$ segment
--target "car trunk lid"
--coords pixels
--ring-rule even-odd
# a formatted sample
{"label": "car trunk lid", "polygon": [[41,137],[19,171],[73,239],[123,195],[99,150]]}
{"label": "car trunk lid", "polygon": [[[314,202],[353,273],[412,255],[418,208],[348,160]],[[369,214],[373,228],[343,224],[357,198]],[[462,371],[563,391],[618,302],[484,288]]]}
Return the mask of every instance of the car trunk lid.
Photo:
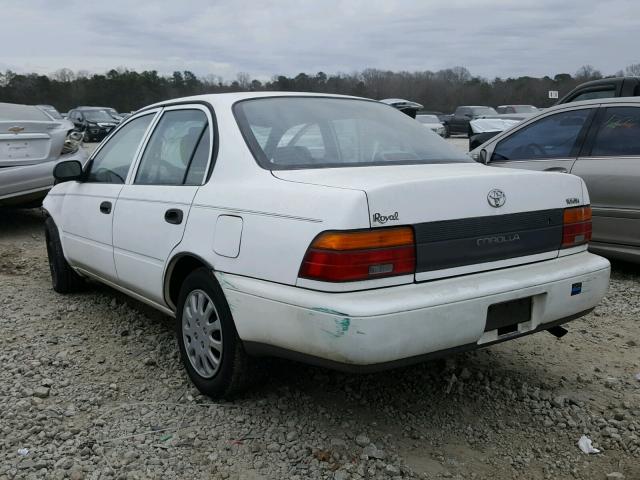
{"label": "car trunk lid", "polygon": [[0,120],[0,167],[26,165],[45,161],[49,158],[52,147],[51,131],[59,128],[59,123],[54,121],[14,121]]}
{"label": "car trunk lid", "polygon": [[[562,211],[569,204],[583,203],[582,181],[571,175],[491,168],[475,163],[443,164],[273,171],[274,175],[283,180],[362,190],[367,196],[371,226],[414,225],[417,253],[416,280],[420,281],[554,258],[558,255],[562,239]],[[496,198],[504,194],[504,203],[496,207]]]}

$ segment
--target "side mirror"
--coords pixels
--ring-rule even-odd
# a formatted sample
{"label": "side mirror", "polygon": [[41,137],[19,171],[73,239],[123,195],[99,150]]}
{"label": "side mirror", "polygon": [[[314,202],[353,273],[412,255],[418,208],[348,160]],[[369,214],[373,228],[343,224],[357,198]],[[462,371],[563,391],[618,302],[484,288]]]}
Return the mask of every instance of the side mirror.
{"label": "side mirror", "polygon": [[479,157],[480,163],[485,164],[485,165],[488,164],[487,152],[486,149],[482,149],[479,154]]}
{"label": "side mirror", "polygon": [[81,179],[83,171],[82,170],[82,165],[79,161],[75,160],[66,160],[68,161],[63,161],[56,164],[53,170],[53,174],[56,184],[68,181],[79,180]]}

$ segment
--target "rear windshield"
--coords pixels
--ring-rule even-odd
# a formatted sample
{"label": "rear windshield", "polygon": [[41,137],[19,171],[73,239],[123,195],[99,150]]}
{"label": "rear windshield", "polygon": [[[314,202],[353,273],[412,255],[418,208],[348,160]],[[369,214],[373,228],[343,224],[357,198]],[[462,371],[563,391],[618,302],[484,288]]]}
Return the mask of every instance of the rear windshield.
{"label": "rear windshield", "polygon": [[421,123],[440,123],[438,117],[434,115],[419,115],[415,118]]}
{"label": "rear windshield", "polygon": [[493,115],[497,114],[496,110],[491,107],[474,107],[471,109],[474,115]]}
{"label": "rear windshield", "polygon": [[43,112],[34,106],[18,104],[4,103],[0,103],[0,121],[18,121],[22,120],[29,121],[51,121],[51,119]]}
{"label": "rear windshield", "polygon": [[421,164],[471,162],[470,158],[450,145],[438,135],[423,127],[416,121],[392,107],[375,101],[318,97],[275,97],[246,100],[236,103],[234,110],[241,131],[257,161],[264,168],[272,170],[283,169],[301,169],[403,164]]}
{"label": "rear windshield", "polygon": [[517,106],[513,106],[514,112],[517,113],[535,113],[539,111],[536,107],[529,105],[515,105]]}
{"label": "rear windshield", "polygon": [[38,109],[39,108],[49,115],[55,119],[59,120],[63,118],[57,110],[53,106],[49,105],[38,105]]}
{"label": "rear windshield", "polygon": [[113,118],[104,110],[84,110],[82,112],[87,120],[97,122],[112,122]]}

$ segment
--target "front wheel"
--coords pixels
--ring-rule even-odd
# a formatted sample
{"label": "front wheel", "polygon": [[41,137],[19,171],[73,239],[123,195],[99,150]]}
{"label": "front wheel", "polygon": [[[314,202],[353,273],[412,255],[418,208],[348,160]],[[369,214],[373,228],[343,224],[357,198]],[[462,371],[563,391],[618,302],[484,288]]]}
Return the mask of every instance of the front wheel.
{"label": "front wheel", "polygon": [[251,360],[245,352],[237,333],[229,307],[222,290],[209,270],[205,268],[200,268],[189,275],[184,281],[179,296],[176,315],[176,332],[181,359],[191,380],[200,392],[212,398],[229,398],[245,389],[250,381]]}
{"label": "front wheel", "polygon": [[83,285],[83,280],[71,267],[65,259],[60,239],[58,230],[52,218],[48,217],[45,221],[45,234],[48,259],[51,274],[53,290],[59,293],[71,293],[81,290]]}

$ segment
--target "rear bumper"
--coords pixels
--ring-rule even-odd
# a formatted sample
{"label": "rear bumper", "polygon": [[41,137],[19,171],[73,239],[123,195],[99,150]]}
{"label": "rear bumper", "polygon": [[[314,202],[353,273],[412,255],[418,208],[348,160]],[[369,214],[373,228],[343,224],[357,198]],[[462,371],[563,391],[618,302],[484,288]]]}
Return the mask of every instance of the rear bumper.
{"label": "rear bumper", "polygon": [[[283,355],[347,370],[368,370],[386,368],[422,360],[431,356],[485,346],[545,329],[583,315],[598,304],[607,291],[610,271],[607,259],[585,252],[537,263],[441,280],[350,293],[331,293],[312,291],[229,274],[215,273],[230,305],[239,335],[250,353]],[[499,336],[497,330],[485,332],[487,310],[490,305],[527,297],[532,297],[531,319],[519,323],[515,332]],[[579,293],[575,295],[575,284],[581,284]]]}
{"label": "rear bumper", "polygon": [[53,169],[57,162],[68,160],[78,160],[84,165],[88,157],[85,151],[81,147],[77,152],[67,155],[63,155],[53,160],[47,160],[31,165],[5,167],[0,169],[0,205],[18,205],[22,202],[31,202],[35,200],[44,198],[49,190],[54,184]]}

